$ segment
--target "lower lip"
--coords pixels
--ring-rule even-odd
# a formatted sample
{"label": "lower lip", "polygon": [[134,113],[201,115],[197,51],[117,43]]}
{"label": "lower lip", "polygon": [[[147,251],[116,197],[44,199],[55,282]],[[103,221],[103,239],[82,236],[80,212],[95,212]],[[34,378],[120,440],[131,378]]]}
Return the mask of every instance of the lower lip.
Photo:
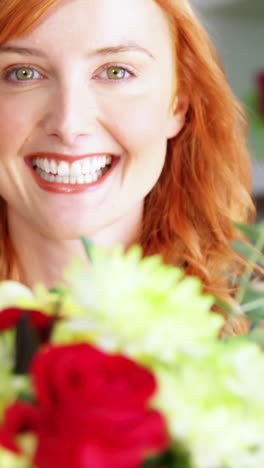
{"label": "lower lip", "polygon": [[111,174],[118,163],[120,159],[115,157],[112,161],[111,166],[104,175],[94,182],[87,184],[66,184],[46,181],[45,179],[41,178],[33,168],[31,163],[26,162],[29,167],[34,178],[38,185],[44,190],[50,192],[64,194],[76,194],[89,191],[93,191],[100,187]]}

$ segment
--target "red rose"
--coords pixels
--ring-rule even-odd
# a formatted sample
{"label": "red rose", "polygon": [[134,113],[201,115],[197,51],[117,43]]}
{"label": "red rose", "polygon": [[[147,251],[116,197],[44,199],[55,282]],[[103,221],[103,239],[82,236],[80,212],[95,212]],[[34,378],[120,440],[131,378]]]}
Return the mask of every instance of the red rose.
{"label": "red rose", "polygon": [[15,439],[17,434],[28,432],[34,432],[40,424],[39,421],[39,415],[34,406],[23,402],[18,401],[13,404],[6,410],[4,424],[2,428],[0,428],[0,445],[16,453],[21,453],[21,449],[19,448]]}
{"label": "red rose", "polygon": [[27,314],[29,318],[29,321],[32,327],[36,329],[42,342],[47,340],[54,322],[54,317],[46,314],[40,311],[36,310],[27,310],[19,308],[11,307],[0,311],[0,332],[16,326],[23,316],[23,315]]}
{"label": "red rose", "polygon": [[17,428],[25,427],[37,434],[38,444],[34,462],[38,468],[106,468],[139,468],[149,453],[163,450],[167,443],[165,424],[158,412],[148,407],[148,402],[155,390],[155,382],[152,374],[129,359],[119,355],[108,355],[86,344],[59,347],[51,346],[37,355],[34,359],[32,367],[33,380],[36,394],[36,404],[34,409],[28,406],[28,415],[26,409],[27,405],[18,403],[22,420],[16,426],[12,437],[12,423],[10,426],[10,410],[1,434],[6,434],[5,445],[18,433]]}
{"label": "red rose", "polygon": [[260,102],[259,107],[260,111],[260,115],[264,118],[264,70],[257,75],[257,82],[259,94]]}

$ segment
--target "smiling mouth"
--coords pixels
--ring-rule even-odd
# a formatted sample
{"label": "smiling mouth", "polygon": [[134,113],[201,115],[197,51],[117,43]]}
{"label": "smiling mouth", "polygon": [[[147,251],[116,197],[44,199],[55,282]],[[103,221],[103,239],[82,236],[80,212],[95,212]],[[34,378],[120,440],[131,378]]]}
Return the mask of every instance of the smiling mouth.
{"label": "smiling mouth", "polygon": [[48,182],[62,184],[72,184],[76,185],[91,184],[96,182],[102,178],[111,168],[113,159],[112,155],[99,155],[95,156],[92,156],[71,162],[63,160],[57,160],[36,156],[31,159],[33,169],[38,175],[42,179]]}

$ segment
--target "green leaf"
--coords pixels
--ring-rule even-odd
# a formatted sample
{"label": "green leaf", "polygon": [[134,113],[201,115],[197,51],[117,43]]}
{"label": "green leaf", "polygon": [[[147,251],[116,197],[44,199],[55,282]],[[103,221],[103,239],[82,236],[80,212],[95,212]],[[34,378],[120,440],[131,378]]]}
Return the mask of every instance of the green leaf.
{"label": "green leaf", "polygon": [[238,223],[234,223],[234,227],[236,228],[240,231],[249,239],[253,242],[255,242],[259,237],[260,236],[264,236],[264,221],[262,221],[257,224],[253,225],[246,225]]}
{"label": "green leaf", "polygon": [[92,241],[86,236],[82,235],[81,238],[81,240],[83,244],[84,248],[88,258],[91,262],[93,261],[92,258],[92,254],[91,252],[94,245]]}
{"label": "green leaf", "polygon": [[249,285],[245,292],[242,306],[241,307],[242,310],[250,321],[254,324],[260,320],[264,319],[264,296],[263,292],[257,291],[253,289],[251,284],[249,282]]}
{"label": "green leaf", "polygon": [[256,153],[259,157],[260,162],[263,161],[264,151],[264,119],[260,112],[260,96],[258,92],[248,94],[244,100],[249,120],[249,128],[250,132],[249,133],[253,143],[254,140],[254,145],[257,149]]}
{"label": "green leaf", "polygon": [[259,104],[259,98],[258,93],[254,92],[250,92],[252,93],[248,93],[244,99],[244,103],[247,108],[248,106],[248,109],[247,110],[255,113],[258,108]]}
{"label": "green leaf", "polygon": [[33,403],[34,399],[32,395],[32,394],[27,391],[23,391],[19,393],[17,397],[18,400],[29,403]]}
{"label": "green leaf", "polygon": [[259,265],[264,267],[264,257],[262,253],[257,249],[255,247],[245,243],[241,241],[233,241],[232,243],[231,241],[231,246],[236,253],[237,253],[241,256],[249,261],[254,263],[258,263]]}
{"label": "green leaf", "polygon": [[264,330],[259,330],[257,329],[255,330],[249,334],[248,339],[253,342],[261,346],[264,345]]}
{"label": "green leaf", "polygon": [[230,314],[234,313],[233,312],[233,310],[232,306],[231,306],[220,299],[219,298],[215,298],[215,302],[216,306],[217,306],[224,311]]}
{"label": "green leaf", "polygon": [[68,290],[65,285],[61,285],[50,289],[49,292],[51,293],[58,294],[58,295],[63,297],[64,296],[68,294]]}
{"label": "green leaf", "polygon": [[33,358],[35,354],[40,347],[41,341],[35,329],[32,325],[30,321],[28,312],[25,311],[18,323],[16,327],[15,355],[15,366],[14,373],[20,375],[26,374],[28,371]]}
{"label": "green leaf", "polygon": [[192,468],[193,466],[191,462],[189,454],[181,448],[176,450],[169,450],[161,455],[152,458],[146,461],[142,468],[156,468],[154,467],[161,468]]}
{"label": "green leaf", "polygon": [[264,308],[260,309],[259,307],[259,309],[255,308],[257,309],[252,309],[250,312],[246,313],[247,318],[252,322],[252,326],[253,326],[259,323],[259,321],[264,320]]}

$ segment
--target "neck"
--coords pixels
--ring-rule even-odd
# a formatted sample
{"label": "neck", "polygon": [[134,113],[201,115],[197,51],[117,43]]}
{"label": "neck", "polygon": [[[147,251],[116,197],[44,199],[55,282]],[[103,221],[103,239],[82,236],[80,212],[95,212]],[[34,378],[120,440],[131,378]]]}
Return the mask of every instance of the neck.
{"label": "neck", "polygon": [[[8,209],[8,218],[9,234],[11,241],[16,253],[22,281],[26,285],[31,287],[37,283],[42,283],[49,289],[65,282],[63,278],[63,270],[71,264],[73,258],[78,257],[84,259],[89,264],[85,251],[80,239],[59,239],[49,238],[31,225],[17,213]],[[108,226],[96,233],[91,235],[87,234],[91,241],[97,245],[109,250],[118,244],[127,249],[133,244],[138,242],[140,231],[142,216],[142,209],[136,211],[136,216],[128,216],[127,219],[122,218],[115,223],[115,225]]]}

